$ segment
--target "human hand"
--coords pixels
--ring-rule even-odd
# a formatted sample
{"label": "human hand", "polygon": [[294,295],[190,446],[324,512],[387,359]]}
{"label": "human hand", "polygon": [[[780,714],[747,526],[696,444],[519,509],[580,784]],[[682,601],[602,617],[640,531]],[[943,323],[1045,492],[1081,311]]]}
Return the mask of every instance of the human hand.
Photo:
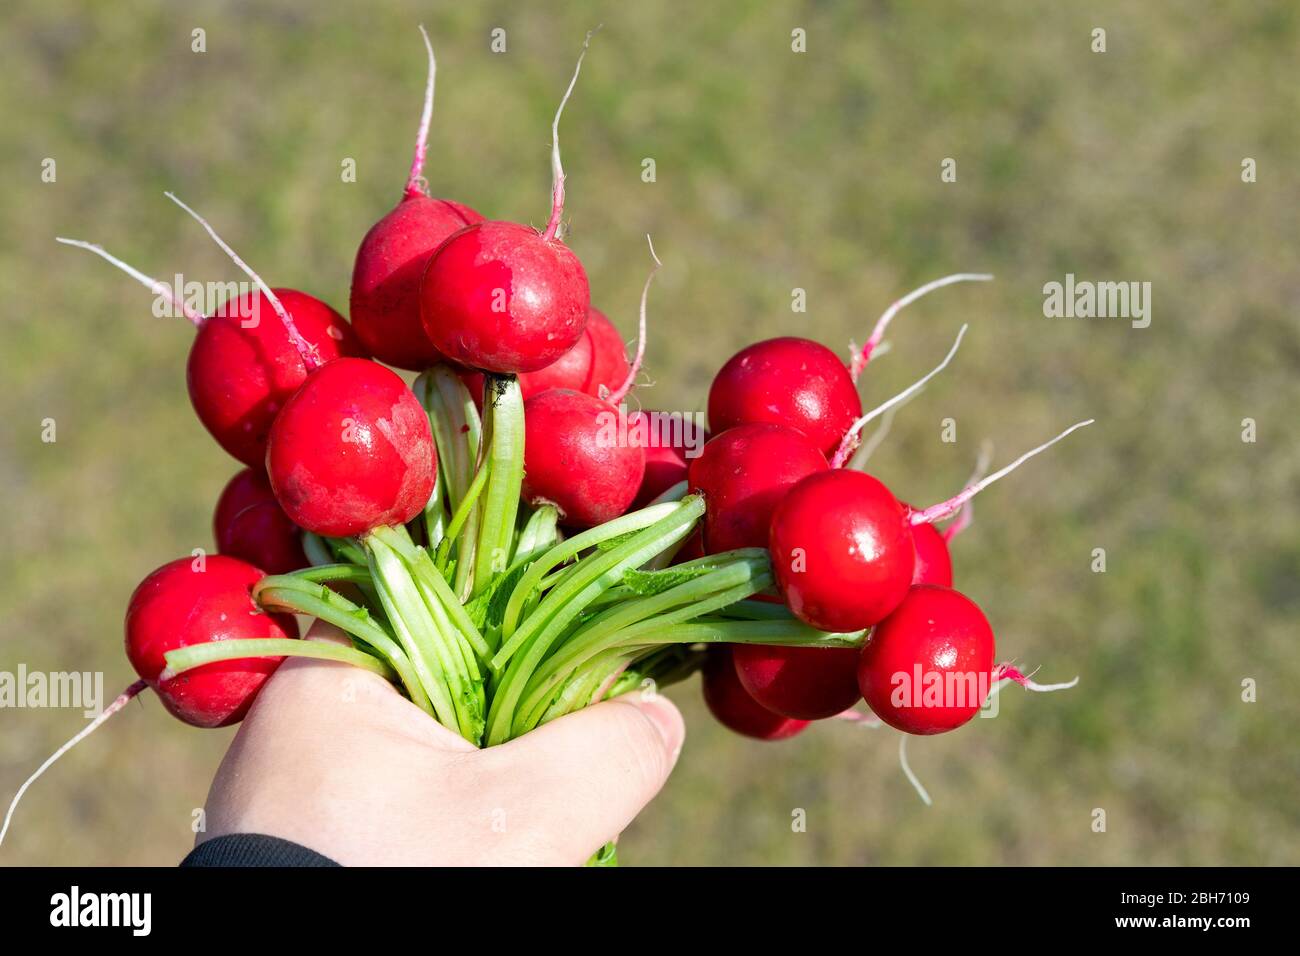
{"label": "human hand", "polygon": [[[379,676],[337,663],[300,659],[287,660],[260,692],[224,759],[208,794],[205,830],[198,843],[226,834],[262,833],[293,841],[345,865],[581,865],[604,843],[616,837],[662,787],[679,755],[686,729],[675,706],[665,697],[630,694],[557,719],[514,741],[482,751],[430,718]],[[337,629],[317,621],[308,639],[341,639]]]}

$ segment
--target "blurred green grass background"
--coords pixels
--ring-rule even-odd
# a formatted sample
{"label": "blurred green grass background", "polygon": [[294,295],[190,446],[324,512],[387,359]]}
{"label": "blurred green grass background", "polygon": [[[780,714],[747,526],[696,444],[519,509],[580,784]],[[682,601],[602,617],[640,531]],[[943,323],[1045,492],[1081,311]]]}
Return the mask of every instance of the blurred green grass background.
{"label": "blurred green grass background", "polygon": [[[183,381],[190,327],[150,317],[148,293],[95,258],[54,245],[54,234],[92,239],[159,277],[243,278],[161,192],[170,188],[203,212],[271,282],[306,289],[345,309],[352,258],[364,230],[396,201],[406,172],[425,68],[416,23],[427,24],[439,54],[439,86],[427,173],[434,190],[495,216],[542,224],[547,214],[549,121],[586,29],[603,22],[563,125],[572,245],[588,265],[595,300],[631,338],[650,232],[666,264],[653,295],[647,406],[701,409],[712,372],[739,346],[775,334],[803,334],[841,349],[899,294],[945,272],[991,270],[997,283],[950,287],[905,312],[863,385],[870,406],[935,364],[964,320],[973,327],[954,366],[900,415],[874,467],[908,501],[938,501],[965,480],[983,437],[996,442],[998,464],[1084,416],[1099,421],[981,498],[974,528],[954,545],[958,584],[988,611],[1005,657],[1081,686],[1046,698],[1007,691],[998,717],[910,747],[911,763],[937,800],[922,807],[898,770],[894,734],[833,723],[777,746],[732,737],[707,718],[694,681],[670,692],[687,711],[691,739],[666,791],[623,837],[626,864],[1272,864],[1300,862],[1300,761],[1297,755],[1300,581],[1297,208],[1300,12],[1294,4],[969,2],[525,4],[381,3],[21,3],[8,4],[3,28],[0,387],[0,670],[105,670],[109,696],[133,677],[121,651],[120,618],[130,590],[149,569],[210,542],[210,505],[236,467],[192,419]],[[192,731],[146,698],[64,759],[26,798],[0,863],[174,864],[192,843],[190,824],[232,731]],[[1153,283],[1153,324],[1139,331],[1122,321],[1045,319],[1041,287],[1065,276]],[[0,792],[4,801],[46,754],[82,725],[76,710],[0,711]],[[792,288],[807,289],[808,313],[791,313]],[[942,418],[958,420],[958,442],[940,442]],[[507,53],[489,52],[492,28],[507,30]],[[1107,29],[1107,53],[1090,52],[1092,28]],[[939,181],[943,158],[957,159],[957,183]],[[1258,161],[1258,183],[1241,182],[1243,157]],[[807,53],[790,52],[793,28],[807,30]],[[57,183],[40,181],[43,158],[57,159]],[[57,443],[41,443],[42,419],[57,420]],[[1242,679],[1258,681],[1258,702],[1241,702]],[[207,53],[190,52],[193,28],[206,29]],[[1241,442],[1245,417],[1258,422],[1258,443]],[[356,159],[358,182],[341,182],[341,162]],[[1107,549],[1107,573],[1089,570],[1097,547]],[[641,181],[643,158],[655,158],[657,182]],[[1107,811],[1106,833],[1093,832],[1094,808]]]}

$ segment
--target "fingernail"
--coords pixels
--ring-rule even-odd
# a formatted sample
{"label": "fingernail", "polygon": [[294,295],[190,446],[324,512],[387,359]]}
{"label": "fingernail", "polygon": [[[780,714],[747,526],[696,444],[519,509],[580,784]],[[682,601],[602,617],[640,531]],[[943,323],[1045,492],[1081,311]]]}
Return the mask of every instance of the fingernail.
{"label": "fingernail", "polygon": [[674,766],[683,748],[685,733],[684,722],[677,708],[664,697],[640,701],[640,708],[651,720],[659,731],[671,756]]}

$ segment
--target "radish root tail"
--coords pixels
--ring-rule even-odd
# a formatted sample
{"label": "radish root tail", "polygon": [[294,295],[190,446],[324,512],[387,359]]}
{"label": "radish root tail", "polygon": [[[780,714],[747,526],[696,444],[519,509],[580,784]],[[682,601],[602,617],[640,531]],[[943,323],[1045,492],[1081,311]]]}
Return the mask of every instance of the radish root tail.
{"label": "radish root tail", "polygon": [[233,262],[253,280],[271,304],[285,328],[291,342],[299,354],[309,373],[322,364],[316,348],[306,341],[297,329],[287,311],[279,299],[256,272],[250,268],[217,233],[207,220],[169,191],[165,195],[199,223],[222,250],[230,257]]}
{"label": "radish root tail", "polygon": [[[969,527],[973,521],[973,499],[967,501],[957,515],[956,519],[940,533],[946,545]],[[986,439],[982,443],[975,467],[965,485],[971,485],[983,478],[991,464],[993,449],[993,443]]]}
{"label": "radish root tail", "polygon": [[432,45],[424,26],[420,24],[419,29],[426,48],[428,61],[427,78],[423,106],[412,163],[404,195],[409,198],[428,194],[427,185],[423,177],[423,169],[426,157],[427,143],[433,109],[436,72],[436,59]]}
{"label": "radish root tail", "polygon": [[647,304],[649,290],[662,264],[655,251],[651,238],[648,233],[646,237],[654,264],[646,279],[640,301],[638,336],[638,343],[635,355],[626,378],[622,385],[607,398],[616,407],[631,390],[643,364],[647,339]]}
{"label": "radish root tail", "polygon": [[906,747],[908,736],[901,733],[898,754],[900,766],[904,774],[922,801],[927,807],[932,806],[932,800],[928,792],[910,766],[907,758]]}
{"label": "radish root tail", "polygon": [[993,675],[995,681],[1007,679],[1012,681],[1029,691],[1044,693],[1070,689],[1078,685],[1080,677],[1076,676],[1072,681],[1049,684],[1041,684],[1031,680],[1032,674],[1027,676],[1009,663],[996,665]]}
{"label": "radish root tail", "polygon": [[122,709],[148,686],[144,680],[137,680],[125,690],[89,724],[51,754],[40,766],[21,786],[12,800],[0,829],[0,844],[2,844],[16,809],[29,787],[38,779],[61,757],[115,714]]}
{"label": "radish root tail", "polygon": [[935,290],[956,283],[970,281],[990,281],[995,277],[991,274],[960,273],[943,277],[921,286],[891,304],[879,318],[865,345],[860,349],[850,343],[850,374],[855,383],[874,354],[880,354],[878,348],[891,321],[903,308]]}
{"label": "radish root tail", "polygon": [[992,474],[966,487],[954,497],[920,511],[913,511],[910,520],[913,525],[938,521],[954,514],[972,498],[982,490],[1013,471],[1025,462],[1044,451],[1078,429],[1094,423],[1096,419],[1089,419],[1075,424],[1050,440],[1024,454],[1007,466]]}
{"label": "radish root tail", "polygon": [[559,238],[560,229],[565,197],[565,175],[562,164],[559,140],[559,123],[563,112],[573,92],[586,54],[592,38],[602,27],[598,26],[593,30],[588,32],[576,63],[570,82],[554,116],[552,127],[552,155],[551,159],[553,179],[552,192],[552,211],[542,238],[549,241]]}
{"label": "radish root tail", "polygon": [[969,326],[963,324],[949,352],[939,365],[905,390],[856,420],[846,433],[831,462],[831,468],[842,468],[858,445],[858,437],[864,426],[897,405],[909,399],[921,389],[934,377],[945,369],[957,352]]}
{"label": "radish root tail", "polygon": [[156,295],[163,297],[173,309],[178,309],[193,324],[197,327],[202,325],[206,319],[182,300],[177,300],[171,288],[165,284],[143,273],[121,260],[106,252],[101,246],[80,240],[56,237],[56,241],[63,244],[88,250],[109,262],[148,288]]}

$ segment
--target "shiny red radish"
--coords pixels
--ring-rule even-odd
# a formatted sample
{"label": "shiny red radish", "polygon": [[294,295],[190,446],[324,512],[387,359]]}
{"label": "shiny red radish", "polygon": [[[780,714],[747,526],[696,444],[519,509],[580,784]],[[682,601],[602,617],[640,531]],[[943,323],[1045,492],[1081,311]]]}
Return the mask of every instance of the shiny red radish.
{"label": "shiny red radish", "polygon": [[522,492],[524,499],[532,504],[553,503],[559,510],[562,523],[574,527],[589,527],[609,521],[628,510],[641,484],[645,466],[645,452],[636,444],[626,440],[626,423],[620,435],[620,410],[608,403],[581,392],[554,388],[534,395],[524,403],[525,439],[524,445],[525,467]]}
{"label": "shiny red radish", "polygon": [[232,639],[297,638],[299,629],[291,614],[270,614],[261,610],[251,598],[251,588],[265,575],[258,568],[232,557],[215,555],[204,558],[183,558],[162,566],[143,580],[130,599],[125,619],[126,653],[138,675],[158,694],[167,710],[182,721],[198,727],[224,727],[242,719],[256,694],[283,658],[248,658],[209,664],[170,678],[163,677],[165,652],[190,645]]}
{"label": "shiny red radish", "polygon": [[[627,377],[630,367],[625,345],[616,328],[600,310],[591,307],[583,335],[573,347],[553,363],[534,372],[519,373],[518,378],[521,395],[525,400],[546,389],[563,388],[579,391],[599,398],[612,393]],[[484,378],[483,373],[472,369],[462,369],[458,373],[481,409]]]}
{"label": "shiny red radish", "polygon": [[308,566],[309,562],[304,553],[301,530],[291,522],[277,501],[263,470],[249,468],[239,472],[228,483],[218,499],[213,518],[214,535],[219,553],[244,560],[272,574],[283,574]]}
{"label": "shiny red radish", "polygon": [[673,486],[688,479],[690,463],[701,454],[710,434],[684,414],[647,411],[635,411],[628,416],[629,430],[645,450],[645,474],[633,505],[634,509],[643,507]]}
{"label": "shiny red radish", "polygon": [[241,720],[262,686],[283,659],[279,657],[240,658],[206,664],[175,676],[165,676],[165,653],[182,647],[234,639],[297,639],[297,621],[291,614],[266,614],[252,601],[251,588],[264,576],[259,569],[231,557],[213,556],[180,559],[155,570],[137,587],[129,602],[125,623],[127,657],[141,679],[132,683],[77,733],[54,752],[22,784],[11,801],[0,829],[0,844],[4,841],[18,805],[29,788],[62,756],[123,709],[143,691],[152,687],[168,711],[184,722],[197,727],[222,727]]}
{"label": "shiny red radish", "polygon": [[911,734],[936,734],[952,730],[970,720],[982,707],[994,679],[995,644],[992,629],[978,605],[957,591],[933,585],[914,586],[898,608],[876,627],[862,651],[858,669],[859,689],[874,713],[892,727]]}
{"label": "shiny red radish", "polygon": [[563,523],[572,527],[588,527],[608,521],[627,511],[643,482],[646,454],[633,429],[622,401],[633,385],[645,353],[647,296],[660,265],[651,243],[650,250],[655,264],[646,280],[641,297],[638,353],[615,391],[599,398],[570,389],[551,389],[536,394],[524,403],[525,424],[523,498],[533,504],[550,503],[558,508]]}
{"label": "shiny red radish", "polygon": [[506,222],[486,222],[465,228],[442,245],[431,257],[421,285],[421,308],[427,334],[441,352],[461,364],[498,373],[531,372],[552,364],[577,343],[583,331],[590,302],[586,274],[576,256],[557,239],[540,236],[530,227]]}
{"label": "shiny red radish", "polygon": [[872,626],[887,616],[906,594],[916,568],[916,548],[912,528],[954,515],[976,494],[1091,420],[1078,423],[999,471],[968,486],[952,498],[920,511],[901,504],[881,482],[861,472],[841,468],[805,479],[791,490],[773,513],[769,543],[776,583],[791,610],[804,622],[826,631],[853,631]]}
{"label": "shiny red radish", "polygon": [[801,432],[826,455],[835,450],[851,425],[862,413],[861,401],[844,362],[827,347],[805,338],[783,337],[762,341],[741,350],[724,364],[711,385],[708,402],[709,426],[718,432],[746,423],[771,423],[789,426]]}
{"label": "shiny red radish", "polygon": [[690,489],[704,493],[707,508],[702,539],[706,553],[713,554],[743,547],[766,547],[773,512],[786,493],[801,479],[828,469],[825,457],[802,433],[780,424],[755,423],[737,426],[713,437],[689,467]]}
{"label": "shiny red radish", "polygon": [[930,584],[951,587],[953,582],[952,564],[949,550],[944,535],[930,524],[920,524],[912,527],[913,540],[915,548],[915,560],[912,580],[912,584]]}
{"label": "shiny red radish", "polygon": [[715,718],[728,729],[745,736],[766,741],[774,741],[792,737],[807,728],[809,721],[787,717],[768,710],[756,701],[742,686],[733,663],[731,647],[719,646],[712,650],[702,670],[702,689],[706,705]]}
{"label": "shiny red radish", "polygon": [[471,225],[447,239],[431,256],[420,287],[421,315],[427,334],[435,346],[450,359],[470,367],[503,374],[536,371],[555,362],[577,343],[585,327],[590,306],[588,279],[580,261],[562,242],[559,233],[563,211],[565,177],[561,163],[558,133],[559,120],[574,87],[591,38],[588,34],[571,80],[552,122],[552,162],[553,174],[552,211],[547,226],[541,235],[530,227],[510,222],[488,221]]}
{"label": "shiny red radish", "polygon": [[916,561],[908,511],[879,480],[864,473],[840,468],[808,476],[789,490],[772,512],[769,543],[774,574],[780,591],[793,613],[807,623],[822,630],[841,632],[861,630],[879,622],[899,605],[910,587]]}
{"label": "shiny red radish", "polygon": [[737,676],[741,684],[754,700],[770,711],[796,719],[815,720],[833,717],[853,707],[861,698],[857,682],[858,648],[789,647],[745,644],[734,646],[732,652]]}
{"label": "shiny red radish", "polygon": [[273,425],[267,452],[267,471],[275,494],[286,514],[298,526],[325,536],[357,536],[378,526],[402,524],[421,512],[431,495],[436,474],[436,454],[427,415],[413,393],[395,373],[370,360],[342,358],[319,368],[287,403]]}
{"label": "shiny red radish", "polygon": [[599,309],[591,308],[584,335],[591,343],[591,362],[586,379],[581,390],[600,398],[615,393],[631,372],[631,363],[623,337],[611,321]]}
{"label": "shiny red radish", "polygon": [[350,316],[358,336],[370,354],[391,366],[422,371],[442,358],[426,334],[420,316],[419,285],[430,256],[441,243],[461,228],[484,220],[478,212],[458,202],[430,197],[422,177],[434,96],[436,61],[427,33],[419,27],[429,56],[425,97],[410,174],[399,204],[370,228],[359,247],[354,264],[350,300]]}
{"label": "shiny red radish", "polygon": [[[196,415],[222,448],[246,465],[260,467],[265,459],[267,436],[277,413],[307,378],[309,370],[263,292],[243,297],[202,324],[191,349],[187,366],[187,385]],[[328,305],[307,294],[287,289],[272,290],[320,362],[364,354],[346,321]],[[241,316],[259,316],[255,325],[245,327],[250,320]]]}
{"label": "shiny red radish", "polygon": [[[187,377],[191,401],[199,419],[222,448],[245,465],[258,466],[264,461],[266,440],[274,416],[307,376],[307,363],[265,292],[241,296],[222,305],[210,319],[176,297],[168,286],[144,274],[93,244],[59,237],[59,243],[87,249],[131,275],[182,314],[198,329],[188,360]],[[271,290],[315,361],[361,354],[361,347],[347,322],[325,303],[305,293],[287,289]]]}

